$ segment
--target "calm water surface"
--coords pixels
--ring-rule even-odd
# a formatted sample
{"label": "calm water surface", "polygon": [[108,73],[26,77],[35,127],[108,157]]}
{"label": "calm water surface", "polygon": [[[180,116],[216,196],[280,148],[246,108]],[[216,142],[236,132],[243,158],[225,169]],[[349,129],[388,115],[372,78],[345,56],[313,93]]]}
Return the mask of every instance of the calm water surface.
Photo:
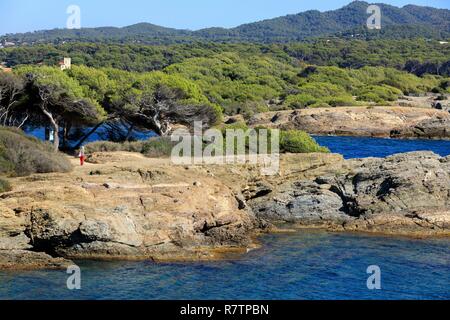
{"label": "calm water surface", "polygon": [[394,154],[415,151],[432,151],[442,156],[450,155],[450,140],[426,140],[388,139],[378,138],[356,137],[320,136],[314,136],[315,140],[321,145],[328,147],[333,153],[340,153],[347,159],[373,157],[386,157]]}
{"label": "calm water surface", "polygon": [[[157,264],[149,262],[78,262],[82,272],[82,290],[72,292],[66,288],[67,274],[63,271],[0,272],[0,299],[7,299],[267,299],[450,299],[450,240],[420,240],[330,233],[314,231],[300,231],[294,234],[270,235],[263,238],[264,247],[232,261],[168,264]],[[371,265],[378,265],[381,269],[382,290],[367,290],[367,268]]]}

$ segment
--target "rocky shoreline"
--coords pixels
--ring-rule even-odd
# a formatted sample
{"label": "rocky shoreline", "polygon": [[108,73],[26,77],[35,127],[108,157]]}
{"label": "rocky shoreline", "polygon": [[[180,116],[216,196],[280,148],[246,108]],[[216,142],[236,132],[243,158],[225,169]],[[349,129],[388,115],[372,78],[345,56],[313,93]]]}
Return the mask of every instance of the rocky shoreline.
{"label": "rocky shoreline", "polygon": [[316,227],[334,231],[368,232],[373,233],[419,237],[436,236],[450,237],[450,157],[442,158],[430,152],[416,152],[405,154],[399,154],[383,159],[376,158],[345,161],[337,172],[330,172],[308,180],[290,180],[277,185],[267,196],[250,200],[249,204],[259,217],[274,222],[287,222],[297,226],[310,228]]}
{"label": "rocky shoreline", "polygon": [[[201,168],[195,168],[172,166],[169,160],[148,159],[138,154],[96,154],[89,160],[97,164],[89,164],[68,174],[46,174],[12,179],[13,191],[0,195],[0,269],[14,264],[14,253],[21,256],[23,250],[30,250],[68,259],[148,259],[157,261],[182,260],[205,260],[218,258],[226,251],[250,248],[256,246],[253,238],[267,227],[258,219],[245,210],[241,210],[231,190]],[[31,256],[20,260],[19,267],[33,267],[35,258]],[[50,259],[50,267],[55,262]]]}
{"label": "rocky shoreline", "polygon": [[298,129],[303,130],[311,134],[324,135],[356,136],[402,138],[441,139],[450,139],[450,112],[431,108],[399,107],[339,107],[335,108],[323,108],[270,112],[257,114],[248,121],[249,126],[262,126],[283,129]]}
{"label": "rocky shoreline", "polygon": [[106,259],[170,261],[186,261],[219,259],[233,252],[244,253],[258,246],[257,236],[277,229],[272,225],[281,222],[297,227],[322,228],[332,231],[355,231],[419,237],[438,236],[450,237],[450,157],[442,158],[430,152],[420,152],[396,155],[385,159],[344,160],[339,154],[286,154],[281,156],[281,170],[279,175],[262,177],[258,167],[253,165],[217,166],[173,166],[168,159],[150,159],[138,154],[119,152],[92,154],[86,167],[76,167],[72,173],[44,174],[12,179],[13,190],[0,195],[0,269],[63,268],[72,263],[69,259]]}

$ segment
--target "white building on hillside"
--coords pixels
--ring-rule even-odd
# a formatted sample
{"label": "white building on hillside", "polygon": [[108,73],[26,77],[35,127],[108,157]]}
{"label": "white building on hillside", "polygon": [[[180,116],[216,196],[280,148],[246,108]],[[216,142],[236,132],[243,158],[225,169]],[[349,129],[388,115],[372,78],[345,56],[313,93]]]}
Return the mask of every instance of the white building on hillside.
{"label": "white building on hillside", "polygon": [[71,58],[69,58],[65,57],[64,60],[59,62],[59,63],[61,70],[67,70],[71,69]]}

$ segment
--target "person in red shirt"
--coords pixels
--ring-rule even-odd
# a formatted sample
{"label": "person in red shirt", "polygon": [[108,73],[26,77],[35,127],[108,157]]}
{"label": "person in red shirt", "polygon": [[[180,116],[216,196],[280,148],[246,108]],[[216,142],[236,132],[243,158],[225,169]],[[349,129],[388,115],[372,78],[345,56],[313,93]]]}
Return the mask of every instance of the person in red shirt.
{"label": "person in red shirt", "polygon": [[84,164],[85,159],[86,159],[84,146],[81,147],[81,148],[78,156],[80,160],[80,165],[83,166]]}

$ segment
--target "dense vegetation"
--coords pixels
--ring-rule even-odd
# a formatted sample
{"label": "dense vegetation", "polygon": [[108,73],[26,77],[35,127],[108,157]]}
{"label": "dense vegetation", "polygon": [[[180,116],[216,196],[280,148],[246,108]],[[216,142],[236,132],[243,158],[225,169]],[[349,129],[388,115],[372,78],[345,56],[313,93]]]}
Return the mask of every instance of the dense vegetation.
{"label": "dense vegetation", "polygon": [[247,117],[256,112],[283,109],[295,109],[308,107],[347,106],[371,103],[384,104],[396,100],[403,94],[419,94],[435,90],[449,90],[443,77],[428,75],[420,77],[391,68],[377,67],[366,67],[359,69],[347,69],[335,67],[313,66],[296,67],[265,56],[257,57],[253,56],[243,57],[233,53],[217,55],[211,58],[193,58],[166,68],[165,73],[180,75],[197,83],[211,102],[216,103],[222,106],[227,115],[242,114]]}
{"label": "dense vegetation", "polygon": [[[256,112],[281,109],[323,106],[357,105],[363,103],[387,104],[403,94],[419,94],[429,91],[444,93],[449,90],[445,80],[450,76],[450,45],[437,42],[417,39],[396,41],[380,40],[367,41],[319,40],[310,42],[279,45],[198,43],[194,44],[166,46],[80,44],[68,44],[57,46],[46,45],[0,50],[0,57],[10,65],[33,64],[55,65],[63,56],[71,56],[75,65],[85,65],[111,74],[113,69],[143,73],[153,71],[160,71],[165,75],[180,77],[196,86],[204,97],[200,98],[198,91],[196,100],[221,106],[225,114],[242,114],[249,116]],[[127,79],[121,88],[125,90],[134,84],[125,76],[115,76],[119,79]],[[313,70],[310,65],[320,66]],[[114,71],[115,75],[120,75],[120,71]]]}
{"label": "dense vegetation", "polygon": [[[2,125],[20,127],[47,126],[57,133],[52,135],[56,151],[60,145],[59,137],[62,137],[62,145],[66,146],[69,141],[78,138],[78,146],[82,144],[88,136],[105,123],[121,125],[111,130],[126,130],[125,138],[128,139],[135,129],[151,130],[160,135],[166,135],[170,130],[172,124],[191,125],[193,121],[202,121],[206,127],[220,122],[222,113],[220,107],[211,103],[196,84],[178,75],[171,75],[163,72],[139,73],[128,72],[115,69],[96,69],[83,66],[74,66],[68,73],[53,67],[24,65],[15,69],[14,73],[0,72],[0,120]],[[79,128],[93,127],[93,130],[81,136]]]}
{"label": "dense vegetation", "polygon": [[55,153],[52,146],[33,137],[27,136],[21,130],[9,127],[4,127],[0,126],[0,193],[10,191],[12,188],[6,177],[26,176],[34,173],[67,172],[73,169],[71,164],[63,154],[59,153]]}
{"label": "dense vegetation", "polygon": [[370,3],[360,1],[355,1],[340,9],[326,12],[311,11],[243,25],[231,29],[217,28],[212,28],[194,31],[170,29],[146,23],[142,23],[123,28],[113,28],[109,27],[74,30],[59,29],[29,33],[8,35],[2,38],[19,43],[56,43],[85,41],[99,43],[139,43],[152,44],[185,43],[196,41],[216,41],[239,42],[245,41],[270,43],[279,42],[298,41],[313,37],[328,36],[337,34],[341,36],[368,38],[407,38],[426,37],[441,38],[450,36],[450,11],[410,5],[400,8],[384,4],[379,4],[383,17],[382,21],[383,25],[381,32],[371,31],[362,28],[366,23],[368,17],[366,10]]}
{"label": "dense vegetation", "polygon": [[[99,141],[87,144],[85,147],[86,152],[90,153],[97,152],[113,152],[117,151],[136,152],[143,154],[148,157],[171,157],[172,149],[176,143],[165,137],[156,137],[145,141],[122,142],[122,143],[107,141]],[[328,149],[319,145],[310,135],[303,131],[299,130],[280,131],[280,137],[279,148],[281,153],[309,153],[313,152],[328,153]],[[244,133],[248,133],[249,128],[244,124],[223,125],[223,150],[226,150],[226,129],[243,130]],[[245,142],[245,151],[247,154],[249,147],[249,140],[247,135]],[[270,152],[270,137],[271,131],[268,130],[269,135],[268,140],[268,152]],[[207,146],[212,142],[203,141],[203,148]],[[236,154],[238,153],[237,140],[234,144]],[[256,128],[256,132],[262,128]]]}
{"label": "dense vegetation", "polygon": [[[151,130],[162,136],[168,133],[174,124],[191,125],[194,120],[203,121],[207,127],[220,123],[222,114],[230,115],[241,114],[247,118],[258,112],[273,110],[318,107],[355,106],[373,104],[389,104],[403,95],[418,94],[429,92],[443,93],[450,92],[448,74],[448,46],[444,46],[445,50],[438,51],[439,44],[417,41],[415,47],[420,49],[414,51],[397,43],[376,40],[372,45],[357,40],[354,47],[338,42],[342,47],[324,42],[270,46],[243,44],[225,45],[198,45],[162,47],[85,45],[73,46],[73,50],[86,50],[90,48],[111,54],[111,59],[101,59],[102,54],[85,52],[79,56],[75,55],[72,69],[64,72],[55,67],[29,64],[17,65],[13,74],[0,72],[0,121],[2,125],[22,127],[45,124],[61,134],[54,136],[55,148],[60,145],[58,139],[61,135],[63,146],[78,141],[75,147],[81,145],[93,130],[82,135],[79,129],[89,127],[94,130],[103,125],[108,125],[118,138],[113,140],[129,140],[134,130]],[[158,61],[160,55],[171,57],[161,61],[161,66],[152,71],[137,72],[124,70],[126,66],[116,65],[115,69],[101,61],[110,61],[127,64],[128,58],[140,62],[147,52],[154,52],[150,57]],[[16,57],[34,56],[34,50],[45,50],[40,46],[1,51],[8,55],[20,52]],[[364,50],[372,51],[364,65],[358,65],[357,60]],[[412,68],[417,71],[423,66],[419,76],[400,69]],[[50,52],[45,53],[58,61],[62,56]],[[136,69],[144,69],[145,63],[137,62]],[[92,67],[84,65],[84,57],[89,60]],[[383,57],[390,57],[391,68]],[[328,59],[330,65],[323,66]],[[78,58],[83,64],[76,64]]]}
{"label": "dense vegetation", "polygon": [[[27,136],[20,130],[10,128],[0,127],[0,176],[25,176],[34,173],[61,172],[66,172],[71,170],[71,164],[63,154],[54,153],[51,145],[42,142],[35,138]],[[0,182],[0,188],[7,189],[8,184],[5,182]]]}
{"label": "dense vegetation", "polygon": [[173,145],[174,145],[169,138],[165,137],[154,137],[156,138],[151,138],[145,141],[118,142],[104,141],[99,141],[90,143],[85,146],[86,152],[90,154],[94,152],[113,152],[120,151],[131,152],[135,152],[143,154],[148,157],[170,157]]}
{"label": "dense vegetation", "polygon": [[310,153],[314,152],[325,153],[331,152],[327,148],[319,145],[317,143],[310,135],[303,131],[297,130],[288,130],[286,131],[282,131],[280,137],[280,152],[285,153]]}
{"label": "dense vegetation", "polygon": [[232,52],[241,56],[264,56],[285,63],[295,65],[303,63],[325,66],[336,66],[344,68],[360,68],[366,66],[379,66],[390,67],[413,73],[420,76],[427,73],[450,76],[450,45],[418,38],[411,40],[376,40],[364,41],[360,40],[322,39],[305,42],[293,42],[285,44],[273,44],[269,45],[242,43],[238,44],[200,43],[160,46],[150,46],[134,44],[111,44],[75,43],[56,45],[39,45],[23,47],[0,49],[0,60],[12,67],[23,64],[42,64],[52,66],[57,65],[61,58],[67,56],[71,57],[74,64],[98,68],[114,68],[129,71],[143,72],[161,70],[173,64],[180,63],[192,58],[210,58],[219,54]]}
{"label": "dense vegetation", "polygon": [[[23,128],[46,127],[56,150],[60,148],[78,148],[99,128],[106,128],[109,141],[131,141],[135,131],[152,131],[161,136],[167,135],[176,124],[191,126],[194,121],[202,121],[205,127],[220,125],[223,115],[241,114],[246,119],[258,112],[289,109],[325,107],[381,105],[394,104],[402,95],[419,95],[429,92],[444,94],[450,92],[450,44],[420,37],[432,28],[436,34],[449,31],[450,11],[410,6],[400,8],[382,5],[384,26],[382,31],[354,30],[365,23],[367,3],[357,1],[339,10],[322,13],[313,11],[242,26],[232,30],[211,29],[195,32],[174,30],[147,24],[141,24],[121,29],[109,28],[74,30],[58,30],[21,35],[15,40],[31,42],[27,45],[0,49],[0,61],[13,68],[13,73],[0,72],[0,125]],[[63,57],[72,57],[72,70],[61,71],[56,66]],[[309,37],[329,34],[332,30],[340,35],[299,42],[291,41]],[[151,36],[163,44],[170,38],[171,45],[144,45]],[[148,145],[135,143],[122,146],[143,152]],[[290,140],[307,141],[299,133],[283,133]],[[391,40],[383,35],[394,31],[405,39]],[[405,33],[411,35],[414,39],[406,39]]]}

